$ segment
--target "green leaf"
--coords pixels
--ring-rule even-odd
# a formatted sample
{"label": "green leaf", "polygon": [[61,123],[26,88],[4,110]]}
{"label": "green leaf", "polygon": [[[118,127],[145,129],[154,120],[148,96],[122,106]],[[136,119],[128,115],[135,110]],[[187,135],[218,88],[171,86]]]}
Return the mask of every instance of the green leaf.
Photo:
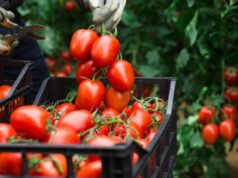
{"label": "green leaf", "polygon": [[198,19],[198,12],[196,12],[192,19],[187,26],[185,30],[185,36],[189,44],[189,46],[192,46],[195,42],[197,38],[198,33],[197,29],[196,25],[197,27]]}
{"label": "green leaf", "polygon": [[160,60],[160,58],[159,54],[157,50],[150,50],[152,51],[148,51],[146,54],[147,62],[147,64],[152,65],[158,65]]}
{"label": "green leaf", "polygon": [[122,16],[122,22],[126,25],[132,28],[136,28],[140,26],[141,25],[138,21],[137,18],[132,10],[125,10]]}
{"label": "green leaf", "polygon": [[188,5],[188,7],[192,7],[194,5],[195,1],[196,0],[186,0]]}
{"label": "green leaf", "polygon": [[187,120],[187,124],[190,125],[192,125],[198,121],[198,115],[193,115],[195,116],[190,116]]}
{"label": "green leaf", "polygon": [[148,77],[153,77],[158,75],[159,74],[159,70],[156,66],[146,65],[144,64],[143,66],[143,64],[139,66],[139,70],[141,71],[143,76]]}
{"label": "green leaf", "polygon": [[204,144],[203,139],[200,132],[196,132],[190,140],[190,144],[192,148],[199,148],[203,147]]}
{"label": "green leaf", "polygon": [[203,33],[199,39],[197,45],[198,43],[198,47],[199,51],[201,54],[205,59],[209,59],[210,57],[210,52],[207,45],[207,41],[206,41],[208,37],[207,37],[206,33]]}
{"label": "green leaf", "polygon": [[187,64],[190,58],[190,56],[187,49],[185,47],[180,53],[177,58],[176,61],[176,67],[179,71],[179,69],[183,69]]}

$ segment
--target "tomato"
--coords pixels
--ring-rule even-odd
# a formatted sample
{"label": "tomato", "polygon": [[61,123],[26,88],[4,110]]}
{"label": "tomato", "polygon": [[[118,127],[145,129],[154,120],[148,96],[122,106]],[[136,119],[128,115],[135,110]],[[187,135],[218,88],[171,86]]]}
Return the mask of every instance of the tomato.
{"label": "tomato", "polygon": [[131,157],[132,160],[131,161],[133,165],[135,165],[139,159],[139,155],[138,154],[134,152],[132,155],[132,159]]}
{"label": "tomato", "polygon": [[9,138],[14,136],[16,133],[15,131],[10,124],[0,123],[0,143],[7,143]]}
{"label": "tomato", "polygon": [[82,81],[86,78],[91,79],[95,73],[96,73],[98,69],[95,64],[92,60],[90,60],[83,63],[80,63],[77,68],[77,71],[76,78],[79,83]]}
{"label": "tomato", "polygon": [[[121,139],[117,137],[109,136],[96,136],[92,138],[87,141],[87,145],[95,146],[100,147],[110,147],[116,145],[114,144],[118,144],[123,143]],[[93,155],[89,155],[88,158],[91,161],[95,160],[99,160],[100,158],[99,156]]]}
{"label": "tomato", "polygon": [[236,130],[235,122],[233,120],[229,119],[222,121],[219,126],[220,135],[227,141],[230,141],[234,140],[235,136]]}
{"label": "tomato", "polygon": [[216,114],[216,109],[212,106],[208,106],[206,105],[202,107],[199,112],[199,122],[205,125],[206,124],[210,123],[215,116]]}
{"label": "tomato", "polygon": [[70,61],[71,59],[71,55],[69,51],[61,51],[60,53],[60,57],[66,62]]}
{"label": "tomato", "polygon": [[97,39],[93,45],[91,52],[91,56],[93,61],[94,61],[97,66],[102,67],[108,66],[112,64],[116,59],[120,51],[120,44],[118,40],[114,36],[110,35],[104,35]]}
{"label": "tomato", "polygon": [[128,105],[130,98],[130,93],[129,91],[123,92],[118,91],[112,87],[109,87],[106,91],[105,97],[104,100],[107,107],[111,107],[117,109],[118,111],[122,111],[124,107]]}
{"label": "tomato", "polygon": [[97,160],[95,161],[89,162],[80,169],[77,173],[76,178],[101,178],[102,176],[102,164],[101,160]]}
{"label": "tomato", "polygon": [[99,107],[100,103],[103,101],[105,93],[105,87],[103,83],[99,81],[89,80],[84,80],[79,84],[77,100],[77,106],[82,109],[86,109],[90,111],[92,111]]}
{"label": "tomato", "polygon": [[131,106],[127,106],[123,108],[125,109],[122,110],[122,113],[126,114],[126,116],[128,119],[131,113],[131,109],[132,110]]}
{"label": "tomato", "polygon": [[57,64],[56,59],[51,57],[46,57],[45,60],[45,62],[49,69],[51,70],[55,68]]}
{"label": "tomato", "polygon": [[[61,176],[66,177],[67,173],[67,161],[65,156],[61,154],[52,154],[51,157],[46,157],[45,161],[41,162],[37,165],[36,169],[31,169],[30,171],[30,175],[33,176],[40,176],[55,177],[59,177]],[[56,163],[58,164],[59,168],[59,169],[57,168]]]}
{"label": "tomato", "polygon": [[237,107],[233,105],[227,105],[223,107],[221,111],[221,115],[223,119],[229,119],[236,120],[238,118],[238,114]]}
{"label": "tomato", "polygon": [[140,127],[142,129],[144,136],[143,134],[143,138],[144,138],[146,134],[150,131],[150,127],[152,123],[152,121],[151,117],[149,113],[141,109],[133,109],[129,119],[130,120]]}
{"label": "tomato", "polygon": [[78,108],[75,104],[67,103],[63,103],[59,105],[54,109],[59,112],[60,115],[61,113],[61,117],[62,117],[69,113],[78,109]]}
{"label": "tomato", "polygon": [[94,43],[98,38],[98,36],[96,32],[92,30],[78,29],[73,35],[72,40],[71,38],[70,50],[71,54],[75,59],[76,60],[80,60],[78,61],[83,62],[89,59],[90,59],[90,57],[91,49]]}
{"label": "tomato", "polygon": [[137,102],[134,102],[132,106],[132,110],[137,109],[143,109],[143,106],[141,102],[139,101],[135,101]]}
{"label": "tomato", "polygon": [[133,67],[132,67],[130,63],[124,60],[117,60],[119,61],[115,61],[109,68],[107,72],[107,74],[109,81],[113,87],[119,91],[123,92],[126,91],[130,91],[133,85],[135,80]]}
{"label": "tomato", "polygon": [[67,0],[65,4],[65,9],[71,11],[69,10],[74,10],[76,7],[75,3],[71,0]]}
{"label": "tomato", "polygon": [[60,145],[67,144],[78,144],[80,143],[80,139],[78,137],[76,130],[72,129],[74,128],[68,127],[61,127],[57,128],[55,129],[57,130],[51,131],[49,136],[45,141],[46,143],[55,144],[59,144],[57,145],[62,144]]}
{"label": "tomato", "polygon": [[214,145],[216,142],[218,138],[219,134],[219,130],[217,125],[215,124],[211,124],[213,123],[209,124],[208,124],[203,127],[202,134],[204,142],[209,145]]}
{"label": "tomato", "polygon": [[67,77],[67,74],[65,72],[61,71],[54,73],[54,76],[57,77]]}
{"label": "tomato", "polygon": [[[130,136],[134,139],[144,138],[143,137],[143,131],[136,123],[132,122],[130,123],[126,126],[124,125],[120,125],[115,128],[115,135],[121,137],[123,140],[126,136]],[[127,131],[129,134],[131,135],[127,135]]]}
{"label": "tomato", "polygon": [[1,153],[0,156],[0,171],[4,174],[10,175],[13,176],[21,176],[22,174],[22,157],[20,153]]}
{"label": "tomato", "polygon": [[230,102],[234,104],[238,104],[238,88],[236,87],[231,87],[227,89],[226,88],[225,95],[226,99]]}
{"label": "tomato", "polygon": [[102,135],[107,136],[110,132],[110,128],[107,126],[104,125],[100,126],[100,128],[98,128],[95,134],[95,135],[104,136]]}
{"label": "tomato", "polygon": [[151,115],[153,118],[154,122],[159,122],[159,125],[162,125],[163,121],[163,115],[161,113],[157,112],[157,113]]}
{"label": "tomato", "polygon": [[64,116],[65,117],[60,118],[58,124],[57,122],[57,127],[64,127],[64,126],[73,128],[74,129],[79,133],[88,129],[89,129],[94,126],[93,124],[93,120],[91,112],[90,112],[86,110],[76,110],[78,111],[73,111]]}
{"label": "tomato", "polygon": [[16,131],[16,132],[24,134],[25,137],[35,139],[39,139],[43,138],[47,136],[46,127],[47,120],[51,118],[51,116],[47,111],[42,108],[38,106],[30,105],[26,106],[22,106],[18,108],[11,114],[10,121],[12,126]]}
{"label": "tomato", "polygon": [[11,90],[11,86],[7,85],[1,85],[0,88],[0,100],[1,100],[7,97],[7,96]]}
{"label": "tomato", "polygon": [[238,83],[238,69],[235,67],[227,67],[224,72],[224,79],[227,85],[232,86],[236,86]]}
{"label": "tomato", "polygon": [[68,63],[64,65],[62,71],[67,75],[71,74],[73,70],[73,65],[69,63]]}

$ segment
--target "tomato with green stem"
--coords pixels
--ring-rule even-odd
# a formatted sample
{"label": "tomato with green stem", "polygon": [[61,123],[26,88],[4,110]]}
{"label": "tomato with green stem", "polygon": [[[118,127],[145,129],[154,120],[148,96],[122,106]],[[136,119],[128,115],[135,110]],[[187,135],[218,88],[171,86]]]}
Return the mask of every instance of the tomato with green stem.
{"label": "tomato with green stem", "polygon": [[225,140],[229,142],[230,141],[234,140],[236,132],[236,128],[234,120],[228,119],[223,121],[222,121],[219,126],[219,130],[221,137],[225,139]]}
{"label": "tomato with green stem", "polygon": [[131,64],[125,60],[117,60],[110,66],[107,72],[107,76],[112,87],[119,91],[123,92],[131,90],[134,84],[135,78],[134,74],[134,70]]}
{"label": "tomato with green stem", "polygon": [[211,106],[206,105],[202,107],[199,112],[199,122],[204,125],[205,125],[211,122],[214,118],[216,114],[216,108],[212,106]]}
{"label": "tomato with green stem", "polygon": [[229,119],[236,120],[238,117],[238,111],[236,106],[234,105],[225,105],[227,106],[223,106],[221,110],[221,113],[222,119]]}
{"label": "tomato with green stem", "polygon": [[224,72],[224,79],[225,81],[228,86],[236,86],[238,83],[238,69],[235,67],[227,67]]}
{"label": "tomato with green stem", "polygon": [[0,143],[7,143],[9,138],[13,137],[14,135],[15,137],[16,132],[10,124],[2,123],[0,123]]}
{"label": "tomato with green stem", "polygon": [[91,52],[91,55],[92,59],[98,67],[105,67],[111,65],[116,59],[120,51],[120,44],[117,38],[111,35],[103,35],[97,39],[93,45]]}
{"label": "tomato with green stem", "polygon": [[66,177],[67,173],[67,160],[65,156],[61,154],[50,154],[50,155],[46,157],[43,159],[38,159],[38,161],[40,162],[36,163],[35,168],[31,168],[30,171],[30,175],[33,176],[39,176],[56,177]]}
{"label": "tomato with green stem", "polygon": [[43,141],[50,144],[64,145],[65,144],[80,144],[80,139],[78,137],[76,130],[70,127],[66,127],[64,126],[56,128],[53,132],[52,130],[46,140]]}
{"label": "tomato with green stem", "polygon": [[132,110],[129,120],[130,121],[134,122],[134,123],[142,129],[143,133],[143,138],[145,137],[148,132],[149,134],[150,128],[151,130],[151,125],[153,122],[153,121],[149,113],[141,109],[135,109],[133,110]]}
{"label": "tomato with green stem", "polygon": [[73,58],[78,61],[83,62],[90,59],[91,55],[91,50],[94,43],[98,38],[98,36],[96,32],[92,30],[88,29],[79,29],[73,34],[70,45],[70,51]]}
{"label": "tomato with green stem", "polygon": [[105,104],[107,107],[111,107],[117,109],[118,111],[122,111],[125,106],[127,106],[130,100],[130,93],[129,91],[123,92],[121,92],[117,90],[110,86],[106,91],[105,98],[104,97]]}
{"label": "tomato with green stem", "polygon": [[38,106],[30,105],[26,106],[22,106],[18,108],[11,114],[10,118],[10,122],[15,131],[24,135],[24,137],[28,138],[37,139],[39,140],[46,137],[48,135],[47,130],[47,123],[51,118],[52,116],[44,109]]}
{"label": "tomato with green stem", "polygon": [[122,139],[126,139],[124,138],[131,140],[131,138],[135,139],[139,139],[143,138],[143,131],[135,122],[131,122],[128,124],[122,124],[115,127],[115,135],[121,137]]}
{"label": "tomato with green stem", "polygon": [[88,109],[86,110],[92,111],[98,108],[102,101],[103,101],[105,93],[106,90],[104,85],[102,82],[95,80],[83,80],[79,85],[77,98],[77,102],[76,104],[79,108],[84,109]]}
{"label": "tomato with green stem", "polygon": [[236,87],[229,87],[231,88],[227,88],[225,91],[225,97],[230,103],[234,104],[238,104],[238,88]]}
{"label": "tomato with green stem", "polygon": [[78,109],[78,107],[74,104],[69,103],[65,102],[61,104],[56,107],[55,106],[55,110],[59,113],[58,114],[62,115],[60,116],[62,117],[69,113]]}
{"label": "tomato with green stem", "polygon": [[216,142],[219,136],[219,129],[217,125],[212,123],[210,124],[208,124],[203,127],[202,132],[203,139],[206,144],[210,145],[214,145]]}
{"label": "tomato with green stem", "polygon": [[90,60],[83,63],[80,63],[77,67],[76,78],[78,82],[79,83],[84,80],[87,79],[91,79],[93,76],[98,70],[98,68],[92,60]]}

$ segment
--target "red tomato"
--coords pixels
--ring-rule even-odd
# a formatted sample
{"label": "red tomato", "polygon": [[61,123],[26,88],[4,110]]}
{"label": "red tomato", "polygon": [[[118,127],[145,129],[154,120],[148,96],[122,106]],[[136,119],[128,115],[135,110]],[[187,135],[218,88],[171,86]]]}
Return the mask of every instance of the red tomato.
{"label": "red tomato", "polygon": [[77,174],[76,178],[101,178],[102,176],[102,164],[101,160],[97,160],[95,161],[89,162],[80,169],[77,173]]}
{"label": "red tomato", "polygon": [[96,32],[92,30],[78,29],[73,35],[72,39],[71,40],[70,49],[71,55],[76,59],[74,60],[78,60],[82,62],[83,62],[89,59],[90,59],[90,57],[91,49],[94,43],[98,38],[98,36]]}
{"label": "red tomato", "polygon": [[236,87],[232,87],[227,89],[226,88],[225,95],[226,99],[230,102],[234,104],[238,104],[238,88]]}
{"label": "red tomato", "polygon": [[129,91],[125,92],[122,92],[118,91],[112,87],[109,87],[106,91],[105,97],[104,100],[107,107],[111,107],[117,109],[118,111],[122,111],[124,107],[128,105],[130,98],[130,93]]}
{"label": "red tomato", "polygon": [[131,106],[126,106],[122,111],[122,113],[125,113],[127,118],[129,118],[130,114],[131,114],[131,110],[132,110]]}
{"label": "red tomato", "polygon": [[132,110],[137,109],[143,109],[143,106],[141,102],[137,101],[135,102],[134,102],[132,106]]}
{"label": "red tomato", "polygon": [[58,113],[61,114],[61,118],[62,117],[69,113],[78,109],[78,108],[75,104],[67,103],[63,103],[59,105],[55,108],[55,110],[60,112]]}
{"label": "red tomato", "polygon": [[225,120],[220,123],[219,128],[220,134],[226,141],[230,141],[234,140],[235,136],[236,130],[235,122],[233,120],[229,119],[227,120]]}
{"label": "red tomato", "polygon": [[101,126],[100,127],[96,132],[95,135],[104,136],[102,135],[107,136],[110,132],[110,128],[107,126],[103,126],[105,125]]}
{"label": "red tomato", "polygon": [[156,120],[153,122],[157,121],[155,122],[159,122],[159,125],[162,125],[163,121],[163,117],[161,113],[157,112],[156,114],[152,114],[151,117],[155,118],[152,120]]}
{"label": "red tomato", "polygon": [[215,116],[216,114],[216,109],[212,106],[208,106],[206,105],[202,107],[199,112],[199,122],[205,125],[206,124],[210,123]]}
{"label": "red tomato", "polygon": [[85,79],[83,78],[86,78],[91,79],[96,72],[97,72],[98,68],[97,68],[92,60],[90,60],[83,63],[80,63],[77,68],[77,72],[76,76],[77,80],[79,83]]}
{"label": "red tomato", "polygon": [[135,165],[139,159],[139,155],[138,154],[134,152],[132,155],[132,160],[131,161],[133,165]]}
{"label": "red tomato", "polygon": [[106,108],[101,114],[101,116],[106,116],[115,117],[119,115],[121,114],[118,112],[119,111],[113,108]]}
{"label": "red tomato", "polygon": [[71,0],[67,0],[65,4],[65,9],[71,11],[69,10],[74,10],[76,7],[75,3]]}
{"label": "red tomato", "polygon": [[133,68],[130,63],[124,60],[117,60],[119,61],[115,61],[109,68],[107,72],[107,74],[109,81],[113,87],[119,91],[123,92],[126,91],[130,91],[134,83],[135,78],[134,76],[134,72]]}
{"label": "red tomato", "polygon": [[[87,144],[92,146],[103,147],[110,147],[116,145],[114,144],[118,144],[123,143],[121,139],[117,137],[109,136],[96,136],[94,137],[89,140],[88,140]],[[90,161],[99,160],[100,160],[100,157],[95,155],[89,155],[88,158]]]}
{"label": "red tomato", "polygon": [[67,75],[71,74],[73,70],[73,65],[69,63],[68,63],[64,65],[62,71]]}
{"label": "red tomato", "polygon": [[143,138],[143,131],[136,123],[132,122],[130,123],[126,126],[124,125],[120,125],[115,128],[115,134],[116,136],[120,136],[123,140],[127,135],[127,131],[130,135],[127,136],[130,136],[135,139],[138,139]]}
{"label": "red tomato", "polygon": [[85,131],[90,128],[93,127],[93,120],[92,115],[89,111],[85,110],[76,110],[78,111],[73,111],[64,116],[65,117],[60,118],[59,122],[57,123],[57,127],[64,127],[64,126],[73,128],[74,129],[79,133],[83,131]]}
{"label": "red tomato", "polygon": [[238,69],[235,67],[227,67],[224,72],[224,79],[227,85],[232,86],[236,86],[238,83]]}
{"label": "red tomato", "polygon": [[204,126],[202,132],[203,139],[206,144],[210,145],[214,145],[216,142],[218,138],[219,134],[219,130],[217,125],[215,124],[208,124]]}
{"label": "red tomato", "polygon": [[[50,158],[50,156],[44,161],[38,164],[35,170],[30,170],[30,175],[33,176],[40,176],[55,177],[59,177],[61,176],[66,177],[67,173],[67,161],[65,156],[61,154],[52,154]],[[60,169],[60,171],[55,164],[55,162],[57,163]],[[54,160],[54,161],[51,159],[52,157]]]}
{"label": "red tomato", "polygon": [[78,137],[76,130],[72,129],[74,128],[68,127],[62,127],[64,126],[57,128],[55,129],[57,130],[51,131],[49,136],[45,141],[46,143],[55,144],[59,144],[57,145],[62,144],[60,145],[67,144],[78,144],[80,143],[80,139]]}
{"label": "red tomato", "polygon": [[67,74],[65,72],[61,71],[54,73],[54,76],[57,77],[67,77]]}
{"label": "red tomato", "polygon": [[56,67],[57,63],[55,58],[47,57],[45,59],[46,66],[47,65],[50,70],[54,69]]}
{"label": "red tomato", "polygon": [[1,85],[0,88],[0,100],[1,100],[7,97],[7,96],[11,90],[11,86],[7,85]]}
{"label": "red tomato", "polygon": [[0,156],[0,171],[4,174],[5,174],[13,176],[21,176],[22,174],[22,158],[20,153],[1,153]]}
{"label": "red tomato", "polygon": [[16,133],[15,131],[10,124],[0,123],[0,143],[7,143],[9,138],[14,136]]}
{"label": "red tomato", "polygon": [[70,61],[71,59],[71,55],[69,51],[61,51],[60,53],[60,57],[66,62]]}
{"label": "red tomato", "polygon": [[78,91],[77,102],[76,104],[78,104],[77,106],[82,109],[86,109],[90,111],[92,111],[99,107],[100,103],[103,101],[105,93],[105,87],[103,83],[99,81],[89,80],[83,80],[79,85]]}
{"label": "red tomato", "polygon": [[118,40],[114,36],[110,35],[104,35],[97,39],[93,45],[91,52],[92,59],[95,63],[97,66],[102,67],[108,66],[112,64],[116,59],[120,51],[120,44]]}
{"label": "red tomato", "polygon": [[51,116],[47,111],[40,107],[38,106],[30,105],[28,106],[22,106],[18,108],[11,114],[10,121],[12,126],[16,131],[16,132],[24,134],[25,137],[35,139],[41,139],[46,137],[47,136],[46,127],[47,120],[51,118]]}
{"label": "red tomato", "polygon": [[143,138],[144,138],[146,134],[150,131],[150,127],[152,123],[152,120],[150,114],[145,111],[141,109],[137,109],[133,110],[131,114],[129,119],[137,125],[142,129],[144,136],[143,134]]}
{"label": "red tomato", "polygon": [[221,115],[223,119],[229,119],[236,120],[238,117],[238,112],[236,106],[232,105],[226,105],[228,106],[224,106],[221,111]]}

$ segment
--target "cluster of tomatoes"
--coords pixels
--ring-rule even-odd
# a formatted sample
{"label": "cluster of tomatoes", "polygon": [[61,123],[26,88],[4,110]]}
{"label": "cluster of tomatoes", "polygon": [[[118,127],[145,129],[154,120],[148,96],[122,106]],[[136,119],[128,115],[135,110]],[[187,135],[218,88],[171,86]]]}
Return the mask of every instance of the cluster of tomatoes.
{"label": "cluster of tomatoes", "polygon": [[[117,38],[112,35],[104,34],[100,36],[92,30],[78,30],[73,35],[70,48],[72,57],[76,60],[80,62],[77,68],[78,91],[75,93],[70,93],[66,99],[43,107],[31,105],[18,107],[11,115],[10,120],[10,124],[0,124],[0,143],[30,143],[35,142],[43,144],[46,143],[54,145],[83,144],[99,147],[110,147],[131,140],[135,141],[144,148],[148,146],[157,132],[164,119],[166,107],[166,102],[157,97],[149,97],[140,99],[136,99],[131,93],[134,83],[134,70],[130,63],[125,60],[120,59],[120,44]],[[29,164],[29,174],[36,176],[61,176],[66,177],[68,169],[66,157],[62,154],[29,154],[27,156]],[[74,155],[72,160],[74,164],[74,171],[77,178],[86,178],[91,177],[98,178],[102,177],[102,162],[99,155]],[[20,153],[0,153],[0,175],[9,175],[22,176],[22,158]],[[138,161],[139,156],[135,151],[131,156],[131,161],[133,165]],[[108,79],[108,87],[104,83],[100,81],[100,77],[106,75]]]}
{"label": "cluster of tomatoes", "polygon": [[[225,97],[228,102],[228,104],[226,104],[221,108],[219,113],[217,110],[218,109],[213,106],[209,106],[207,105],[202,107],[199,113],[199,122],[204,125],[203,130],[202,128],[202,133],[204,141],[206,144],[211,145],[215,144],[219,137],[220,135],[224,140],[229,142],[234,140],[235,139],[236,131],[236,122],[238,118],[238,112],[237,108],[238,100],[238,69],[235,67],[229,67],[225,69],[224,74],[224,80],[226,84],[227,88],[225,90]],[[220,117],[222,121],[218,124],[213,122],[215,117]]]}
{"label": "cluster of tomatoes", "polygon": [[61,50],[63,51],[60,51],[59,56],[57,58],[51,57],[47,57],[45,58],[45,62],[48,67],[49,72],[53,75],[51,76],[60,77],[66,77],[71,75],[73,71],[74,67],[73,66],[72,58],[70,52],[65,50]]}

